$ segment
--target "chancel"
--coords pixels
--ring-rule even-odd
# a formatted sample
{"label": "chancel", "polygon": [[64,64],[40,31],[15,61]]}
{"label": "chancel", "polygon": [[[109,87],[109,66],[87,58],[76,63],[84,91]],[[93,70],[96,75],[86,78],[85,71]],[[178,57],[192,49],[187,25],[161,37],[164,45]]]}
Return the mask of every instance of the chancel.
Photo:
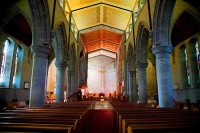
{"label": "chancel", "polygon": [[107,132],[111,133],[168,132],[176,132],[193,133],[200,132],[200,58],[200,0],[9,0],[0,4],[0,126],[1,132],[49,132],[53,131],[57,132],[80,133],[103,133]]}
{"label": "chancel", "polygon": [[101,87],[105,86],[102,84],[104,83],[103,76],[101,76],[105,73],[105,69],[104,71],[101,65],[101,70],[97,71],[100,73],[101,77],[100,80],[101,78]]}

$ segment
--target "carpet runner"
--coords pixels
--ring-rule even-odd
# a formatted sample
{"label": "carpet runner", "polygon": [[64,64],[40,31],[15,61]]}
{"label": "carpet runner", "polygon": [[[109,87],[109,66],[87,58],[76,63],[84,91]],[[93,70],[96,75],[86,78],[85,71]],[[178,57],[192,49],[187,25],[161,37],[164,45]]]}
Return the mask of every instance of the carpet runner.
{"label": "carpet runner", "polygon": [[87,133],[115,133],[114,127],[111,121],[111,119],[109,111],[104,109],[105,110],[94,110],[94,112],[89,123],[88,128],[86,132]]}

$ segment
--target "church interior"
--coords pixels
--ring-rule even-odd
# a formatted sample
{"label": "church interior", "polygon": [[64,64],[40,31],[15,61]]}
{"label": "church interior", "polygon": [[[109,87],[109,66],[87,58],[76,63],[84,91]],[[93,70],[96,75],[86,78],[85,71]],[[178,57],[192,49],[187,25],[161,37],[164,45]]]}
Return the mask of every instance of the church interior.
{"label": "church interior", "polygon": [[[166,132],[196,133],[199,129],[200,123],[199,115],[200,105],[200,0],[8,0],[0,4],[0,101],[0,128],[5,132],[23,131],[28,132],[46,132],[50,131],[74,133],[90,133],[94,132],[103,133],[107,132],[114,133],[130,133],[134,132],[138,133],[150,131],[155,133]],[[13,118],[5,118],[8,116],[13,116]],[[59,119],[62,115],[64,120]],[[34,117],[27,114],[32,113]]]}

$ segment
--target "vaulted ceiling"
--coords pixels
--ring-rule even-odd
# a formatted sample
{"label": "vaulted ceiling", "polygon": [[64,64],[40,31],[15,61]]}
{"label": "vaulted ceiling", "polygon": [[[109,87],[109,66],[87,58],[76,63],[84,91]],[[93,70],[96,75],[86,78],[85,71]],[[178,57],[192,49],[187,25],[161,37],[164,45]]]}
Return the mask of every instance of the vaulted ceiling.
{"label": "vaulted ceiling", "polygon": [[[72,18],[76,26],[78,31],[83,31],[86,29],[95,27],[100,25],[104,25],[118,30],[125,31],[126,28],[132,15],[132,11],[137,0],[66,0],[66,4],[70,9],[72,13]],[[118,50],[120,46],[123,36],[122,32],[120,33],[115,32],[115,31],[102,28],[96,28],[98,29],[92,31],[81,33],[80,37],[83,45],[86,51],[90,53],[91,52],[99,50],[106,50],[112,52],[117,53]]]}
{"label": "vaulted ceiling", "polygon": [[126,27],[129,20],[131,16],[131,12],[133,9],[134,4],[136,0],[67,0],[68,4],[72,12],[73,17],[75,22],[78,29],[79,30],[80,30],[97,25],[102,24],[103,24],[114,27],[118,29],[125,30]]}
{"label": "vaulted ceiling", "polygon": [[92,31],[84,34],[81,34],[82,43],[84,44],[86,51],[90,52],[98,50],[103,49],[113,52],[117,52],[120,45],[123,37],[122,34],[117,34],[119,33],[112,32],[108,30],[103,29],[99,29],[99,30]]}

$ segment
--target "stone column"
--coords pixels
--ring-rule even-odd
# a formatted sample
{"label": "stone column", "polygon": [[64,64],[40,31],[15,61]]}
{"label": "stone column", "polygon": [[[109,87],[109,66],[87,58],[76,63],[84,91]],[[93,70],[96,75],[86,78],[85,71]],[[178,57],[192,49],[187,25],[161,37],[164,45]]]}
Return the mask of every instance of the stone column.
{"label": "stone column", "polygon": [[52,49],[49,47],[41,45],[34,45],[30,47],[33,53],[33,58],[32,75],[31,79],[30,94],[30,99],[29,106],[32,107],[41,107],[44,105],[46,94],[45,95],[46,84],[47,72],[48,62],[48,58],[47,58],[50,53]]}
{"label": "stone column", "polygon": [[146,73],[146,69],[148,65],[148,63],[136,63],[136,66],[138,74],[138,87],[139,91],[138,89],[139,93],[139,103],[147,103],[147,88]]}
{"label": "stone column", "polygon": [[72,85],[70,85],[71,89],[69,89],[70,91],[69,95],[70,94],[71,94],[75,91],[77,91],[75,80],[76,75],[75,77],[75,71],[72,70],[67,72],[71,73],[69,75],[71,76],[67,78],[70,78],[71,80],[70,84]]}
{"label": "stone column", "polygon": [[170,65],[170,60],[169,55],[172,50],[172,46],[170,45],[164,45],[152,48],[152,51],[154,55],[155,53],[156,61],[156,68],[157,78],[158,94],[159,106],[163,108],[166,107],[173,107],[173,100],[172,83],[172,79]]}
{"label": "stone column", "polygon": [[65,75],[67,63],[65,62],[62,63],[56,62],[55,65],[57,69],[56,76],[56,102],[64,102],[64,91],[65,79]]}
{"label": "stone column", "polygon": [[70,96],[73,92],[72,83],[73,79],[72,78],[72,74],[73,72],[69,70],[67,72],[67,86],[66,97]]}
{"label": "stone column", "polygon": [[137,103],[137,93],[136,78],[136,71],[129,71],[129,87],[130,101],[134,103]]}

